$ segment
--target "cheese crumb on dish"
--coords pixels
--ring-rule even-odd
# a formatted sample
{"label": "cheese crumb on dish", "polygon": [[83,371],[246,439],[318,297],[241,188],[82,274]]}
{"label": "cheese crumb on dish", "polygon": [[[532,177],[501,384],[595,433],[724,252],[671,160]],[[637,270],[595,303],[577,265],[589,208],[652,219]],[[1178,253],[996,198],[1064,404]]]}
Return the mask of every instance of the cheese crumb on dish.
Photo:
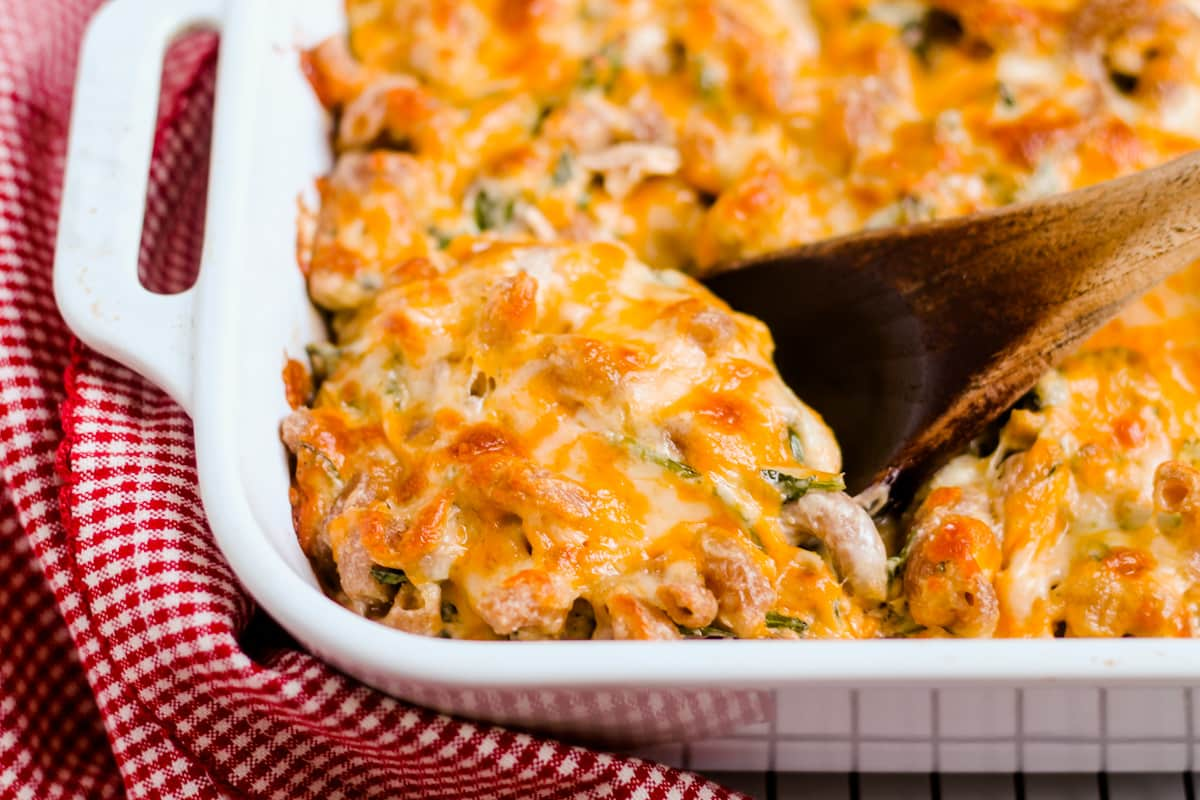
{"label": "cheese crumb on dish", "polygon": [[1187,3],[1144,0],[873,2],[811,0],[346,0],[350,32],[305,52],[302,66],[334,118],[337,165],[320,183],[321,204],[301,238],[300,257],[313,301],[330,315],[332,339],[285,373],[296,410],[283,429],[296,461],[293,501],[298,537],[330,594],[355,611],[408,631],[461,638],[570,638],[1191,635],[1198,623],[1196,509],[1200,507],[1200,272],[1189,269],[1126,310],[976,444],[937,473],[902,516],[877,526],[842,491],[837,443],[818,415],[789,393],[772,366],[770,334],[757,322],[731,311],[693,280],[715,264],[833,235],[960,214],[1080,187],[1151,166],[1200,146],[1200,22]]}

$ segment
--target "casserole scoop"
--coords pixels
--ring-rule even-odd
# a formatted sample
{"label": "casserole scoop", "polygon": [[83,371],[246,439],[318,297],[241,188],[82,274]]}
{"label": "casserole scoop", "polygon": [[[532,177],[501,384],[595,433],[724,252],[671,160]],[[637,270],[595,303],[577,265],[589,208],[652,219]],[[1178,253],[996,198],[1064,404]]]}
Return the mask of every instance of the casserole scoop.
{"label": "casserole scoop", "polygon": [[1200,257],[1200,155],[1198,151],[1153,169],[1072,192],[968,216],[844,236],[720,267],[705,282],[736,309],[764,320],[776,338],[776,362],[787,384],[827,419],[843,446],[849,488],[875,508],[885,498],[903,499],[942,457],[958,450],[1034,385],[1039,376],[1068,354],[1079,341],[1117,313],[1124,304]]}

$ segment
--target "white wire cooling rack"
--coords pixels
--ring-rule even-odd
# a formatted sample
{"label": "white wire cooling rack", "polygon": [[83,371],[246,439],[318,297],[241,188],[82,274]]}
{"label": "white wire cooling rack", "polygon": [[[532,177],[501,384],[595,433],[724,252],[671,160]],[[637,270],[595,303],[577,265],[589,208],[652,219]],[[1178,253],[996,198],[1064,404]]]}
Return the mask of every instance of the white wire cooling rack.
{"label": "white wire cooling rack", "polygon": [[1039,774],[1046,773],[1117,774],[1128,773],[1187,773],[1200,768],[1200,747],[1195,724],[1200,696],[1188,688],[962,688],[935,690],[896,688],[864,689],[800,689],[775,692],[775,718],[720,738],[637,750],[638,755],[697,771],[761,774],[813,773],[912,773]]}
{"label": "white wire cooling rack", "polygon": [[1119,773],[1101,774],[936,774],[929,775],[893,774],[709,773],[726,787],[740,790],[760,800],[919,800],[924,797],[933,800],[1195,800],[1198,776],[1186,773],[1140,774]]}

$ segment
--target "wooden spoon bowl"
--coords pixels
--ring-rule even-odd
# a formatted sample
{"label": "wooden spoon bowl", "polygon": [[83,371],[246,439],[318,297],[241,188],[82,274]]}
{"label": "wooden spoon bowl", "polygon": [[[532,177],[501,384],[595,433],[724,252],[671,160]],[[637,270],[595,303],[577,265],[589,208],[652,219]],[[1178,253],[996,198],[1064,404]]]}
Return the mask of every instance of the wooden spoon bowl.
{"label": "wooden spoon bowl", "polygon": [[1200,153],[1194,153],[1157,168],[1073,192],[979,214],[902,227],[863,232],[725,266],[707,279],[708,285],[735,308],[763,319],[775,335],[780,373],[798,395],[824,415],[841,441],[850,490],[888,490],[901,499],[947,455],[958,450],[1009,407],[1080,341],[1140,294],[1200,257]]}

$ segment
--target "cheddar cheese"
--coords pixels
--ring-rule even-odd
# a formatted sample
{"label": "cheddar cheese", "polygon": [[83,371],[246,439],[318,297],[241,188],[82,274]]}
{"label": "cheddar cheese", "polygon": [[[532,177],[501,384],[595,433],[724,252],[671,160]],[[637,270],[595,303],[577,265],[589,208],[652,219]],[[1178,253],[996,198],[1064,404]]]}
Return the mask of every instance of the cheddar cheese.
{"label": "cheddar cheese", "polygon": [[1200,482],[1200,270],[1181,273],[1103,330],[973,447],[940,470],[900,517],[875,524],[843,491],[834,433],[779,380],[765,327],[731,310],[694,280],[716,264],[832,235],[961,214],[1083,186],[1151,166],[1200,146],[1200,20],[1188,3],[1145,0],[899,0],[346,0],[349,31],[304,53],[303,69],[335,120],[336,167],[320,183],[320,205],[301,226],[300,259],[313,301],[329,314],[333,342],[313,346],[308,369],[293,362],[286,375],[297,408],[283,428],[296,462],[292,496],[298,538],[330,594],[355,611],[410,632],[466,638],[572,638],[1191,635],[1198,621]]}

